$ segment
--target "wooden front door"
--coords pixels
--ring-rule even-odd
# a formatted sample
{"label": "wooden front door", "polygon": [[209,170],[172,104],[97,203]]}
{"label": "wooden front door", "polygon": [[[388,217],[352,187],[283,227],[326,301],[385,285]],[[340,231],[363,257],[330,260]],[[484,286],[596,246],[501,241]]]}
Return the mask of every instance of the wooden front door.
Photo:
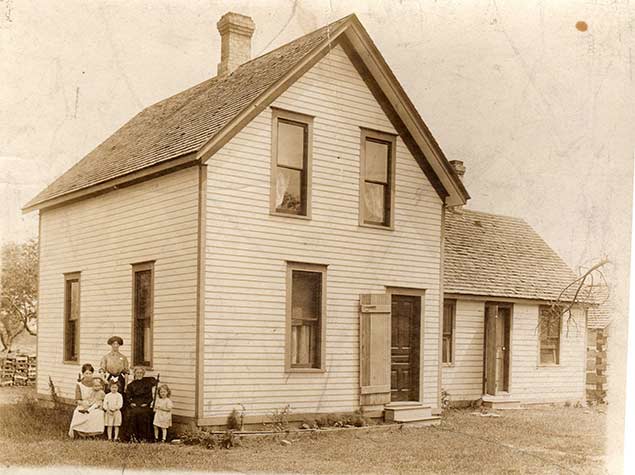
{"label": "wooden front door", "polygon": [[511,306],[487,303],[485,309],[485,348],[484,352],[485,356],[484,367],[484,393],[492,395],[509,391],[510,347],[511,321]]}
{"label": "wooden front door", "polygon": [[419,401],[419,363],[420,333],[420,296],[392,295],[391,330],[391,401]]}

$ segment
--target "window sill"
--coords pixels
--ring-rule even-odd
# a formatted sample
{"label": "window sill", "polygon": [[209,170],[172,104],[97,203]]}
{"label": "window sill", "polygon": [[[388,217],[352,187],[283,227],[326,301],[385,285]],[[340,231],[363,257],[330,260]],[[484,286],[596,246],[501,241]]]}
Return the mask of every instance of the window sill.
{"label": "window sill", "polygon": [[556,368],[560,367],[560,364],[558,363],[541,363],[537,365],[537,368]]}
{"label": "window sill", "polygon": [[454,363],[442,363],[443,368],[444,367],[446,367],[450,368],[455,366]]}
{"label": "window sill", "polygon": [[315,373],[319,374],[322,373],[326,373],[326,370],[321,368],[286,368],[285,372],[288,373]]}
{"label": "window sill", "polygon": [[363,223],[359,223],[359,227],[365,228],[378,229],[388,231],[394,231],[394,226],[388,226],[378,225]]}
{"label": "window sill", "polygon": [[79,365],[79,360],[63,360],[63,364],[68,365]]}
{"label": "window sill", "polygon": [[311,220],[311,216],[309,215],[300,215],[283,213],[274,211],[270,211],[270,216],[298,219],[305,220]]}

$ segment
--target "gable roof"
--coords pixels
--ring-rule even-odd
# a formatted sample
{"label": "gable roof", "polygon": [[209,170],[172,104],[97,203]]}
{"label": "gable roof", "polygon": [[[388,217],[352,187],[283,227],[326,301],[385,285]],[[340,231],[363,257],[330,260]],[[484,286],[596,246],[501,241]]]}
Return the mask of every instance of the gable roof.
{"label": "gable roof", "polygon": [[[573,272],[548,244],[522,219],[462,209],[462,213],[449,211],[445,213],[444,266],[444,292],[450,294],[460,294],[555,301],[563,289],[577,278]],[[563,296],[563,300],[571,300],[573,294],[573,288]]]}
{"label": "gable roof", "polygon": [[338,38],[346,33],[354,47],[365,49],[362,56],[373,73],[382,75],[381,81],[395,90],[386,90],[387,95],[401,100],[400,114],[408,113],[413,117],[404,122],[415,122],[412,132],[428,150],[425,155],[452,204],[464,203],[469,196],[429,131],[355,15],[349,15],[242,65],[229,75],[217,76],[149,107],[142,111],[25,205],[24,212],[60,203],[78,192],[160,165],[164,166],[173,160],[188,157],[190,162],[205,161],[215,150],[210,145],[219,137],[235,132],[244,126],[244,116],[253,116],[274,100],[290,83],[282,87],[299,65],[311,66],[321,58],[320,50],[324,55]]}

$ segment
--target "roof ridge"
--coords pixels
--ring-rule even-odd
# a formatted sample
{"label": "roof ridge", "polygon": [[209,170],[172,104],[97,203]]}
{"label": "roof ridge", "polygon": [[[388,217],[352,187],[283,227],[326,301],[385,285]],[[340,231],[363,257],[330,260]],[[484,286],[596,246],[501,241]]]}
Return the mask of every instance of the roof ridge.
{"label": "roof ridge", "polygon": [[[524,222],[524,223],[528,224],[525,219],[517,216],[511,215],[488,212],[466,208],[464,208],[461,210],[465,213],[477,214],[502,218],[511,219]],[[460,212],[455,214],[460,215]]]}
{"label": "roof ridge", "polygon": [[[274,49],[255,57],[237,67],[235,71],[255,61],[266,57],[280,50],[301,39],[303,39],[313,35],[317,36],[325,30],[328,29],[338,23],[343,23],[350,18],[357,16],[353,13],[332,22],[317,29],[296,38],[275,48]],[[234,73],[233,72],[229,74],[229,76]]]}

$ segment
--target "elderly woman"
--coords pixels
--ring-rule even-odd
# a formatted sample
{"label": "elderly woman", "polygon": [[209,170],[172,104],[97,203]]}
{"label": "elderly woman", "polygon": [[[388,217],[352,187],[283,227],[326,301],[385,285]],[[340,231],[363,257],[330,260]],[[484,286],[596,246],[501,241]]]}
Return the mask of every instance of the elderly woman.
{"label": "elderly woman", "polygon": [[[102,357],[100,364],[100,373],[104,374],[105,379],[109,382],[113,381],[118,383],[119,393],[124,394],[126,376],[129,372],[129,363],[126,356],[119,352],[119,349],[124,343],[122,338],[118,336],[113,336],[108,339],[107,344],[111,346],[111,351]],[[107,388],[110,386],[107,383]]]}
{"label": "elderly woman", "polygon": [[126,413],[126,420],[127,433],[130,439],[136,441],[151,440],[153,410],[152,405],[154,397],[153,389],[157,383],[156,377],[145,377],[145,369],[141,367],[136,367],[133,371],[134,380],[127,385],[126,392],[126,399],[128,407]]}

